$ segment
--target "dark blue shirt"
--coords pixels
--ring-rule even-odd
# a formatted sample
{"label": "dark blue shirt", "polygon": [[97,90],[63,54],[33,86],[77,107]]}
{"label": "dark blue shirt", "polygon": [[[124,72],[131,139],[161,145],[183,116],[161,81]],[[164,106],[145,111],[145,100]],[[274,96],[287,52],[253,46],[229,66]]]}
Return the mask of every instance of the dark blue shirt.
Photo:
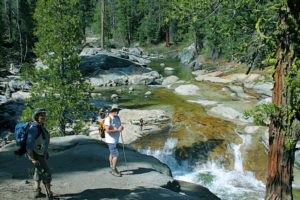
{"label": "dark blue shirt", "polygon": [[[38,139],[37,137],[40,130],[40,137],[44,138],[43,139],[42,142],[43,150],[43,154],[47,153],[48,151],[48,147],[50,139],[50,135],[48,131],[43,126],[39,126],[37,122],[33,122],[30,126],[28,131],[28,135],[26,143],[26,149],[29,154],[32,154],[37,145],[36,143]],[[36,153],[40,154],[41,153],[35,152]]]}

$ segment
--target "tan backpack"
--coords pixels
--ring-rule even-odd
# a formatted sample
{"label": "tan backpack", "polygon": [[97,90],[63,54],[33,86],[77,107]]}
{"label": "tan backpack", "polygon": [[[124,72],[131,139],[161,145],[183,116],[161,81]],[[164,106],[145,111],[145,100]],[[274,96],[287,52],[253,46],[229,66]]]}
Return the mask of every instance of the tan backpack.
{"label": "tan backpack", "polygon": [[107,116],[107,117],[99,122],[99,133],[101,137],[101,138],[105,138],[105,119],[108,117],[110,120],[110,125],[112,121],[112,118],[109,116]]}

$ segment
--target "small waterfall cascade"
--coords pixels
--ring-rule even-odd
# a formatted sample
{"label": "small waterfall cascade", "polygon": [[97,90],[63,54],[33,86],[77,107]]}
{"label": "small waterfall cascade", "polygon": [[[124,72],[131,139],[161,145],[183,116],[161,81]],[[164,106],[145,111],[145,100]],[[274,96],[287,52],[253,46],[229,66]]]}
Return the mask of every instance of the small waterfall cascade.
{"label": "small waterfall cascade", "polygon": [[215,161],[208,161],[202,164],[198,164],[190,167],[188,161],[177,162],[173,153],[178,140],[175,138],[168,138],[163,148],[161,149],[153,150],[150,148],[138,150],[142,153],[153,156],[169,166],[175,179],[186,181],[201,185],[207,188],[222,199],[227,200],[244,200],[248,199],[255,200],[260,200],[264,199],[265,187],[264,183],[256,179],[253,173],[243,169],[243,158],[241,150],[242,147],[246,147],[251,144],[251,135],[239,135],[242,139],[242,143],[238,144],[230,144],[228,148],[231,148],[234,155],[234,166],[233,170],[228,170],[221,166]]}

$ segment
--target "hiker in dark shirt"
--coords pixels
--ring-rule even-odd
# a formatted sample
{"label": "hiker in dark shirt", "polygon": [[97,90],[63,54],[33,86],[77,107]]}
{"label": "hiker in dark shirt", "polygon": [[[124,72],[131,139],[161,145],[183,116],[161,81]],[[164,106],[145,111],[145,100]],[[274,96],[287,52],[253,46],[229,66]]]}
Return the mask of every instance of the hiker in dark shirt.
{"label": "hiker in dark shirt", "polygon": [[140,118],[139,122],[140,120],[140,130],[142,131],[143,130],[144,122],[143,118]]}
{"label": "hiker in dark shirt", "polygon": [[34,111],[33,119],[34,121],[29,128],[26,146],[27,155],[29,159],[35,167],[34,176],[34,185],[35,187],[34,198],[46,197],[46,195],[41,192],[40,182],[42,181],[45,186],[48,197],[48,199],[53,199],[53,194],[51,190],[51,179],[52,181],[51,173],[49,169],[46,161],[49,156],[48,151],[48,147],[50,139],[50,135],[44,126],[46,119],[46,113],[45,109],[38,109]]}

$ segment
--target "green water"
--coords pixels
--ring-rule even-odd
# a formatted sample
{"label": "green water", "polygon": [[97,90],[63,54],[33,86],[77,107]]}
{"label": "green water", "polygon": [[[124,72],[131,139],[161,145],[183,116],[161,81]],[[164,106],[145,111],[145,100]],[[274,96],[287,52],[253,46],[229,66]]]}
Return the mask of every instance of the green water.
{"label": "green water", "polygon": [[[230,96],[222,90],[225,85],[202,82],[197,82],[188,67],[184,67],[175,60],[158,60],[153,62],[149,65],[152,69],[157,71],[165,77],[171,75],[165,72],[159,63],[164,63],[166,67],[171,67],[175,69],[172,75],[175,75],[186,83],[175,84],[169,89],[160,87],[139,85],[102,88],[97,91],[102,94],[101,99],[110,102],[110,95],[117,94],[121,97],[117,102],[121,107],[131,109],[161,109],[166,111],[171,114],[172,118],[169,126],[156,133],[145,136],[131,144],[132,147],[138,149],[146,149],[150,147],[153,150],[162,150],[166,142],[170,138],[176,138],[177,142],[174,151],[174,156],[178,161],[188,159],[192,162],[199,160],[204,163],[208,160],[216,161],[228,170],[232,170],[235,162],[232,150],[228,146],[234,143],[238,144],[242,143],[241,139],[235,130],[243,128],[229,121],[216,117],[211,116],[207,114],[207,109],[199,104],[186,102],[189,100],[196,100],[201,99],[215,101],[231,107],[238,110],[242,110],[246,108],[252,108],[255,104],[255,100],[251,100],[246,102],[241,102],[235,97]],[[195,96],[184,96],[176,94],[173,89],[182,84],[193,84],[199,87],[199,93]],[[200,173],[197,178],[202,180],[203,183],[209,185],[218,177],[210,172]],[[264,160],[266,155],[262,152],[261,154],[254,150],[242,155],[251,158],[251,154],[259,156]],[[265,166],[263,164],[257,164],[249,170],[254,172],[259,171],[265,171]],[[144,96],[146,91],[151,91],[152,95]],[[134,91],[129,93],[129,87],[133,87]],[[252,199],[251,194],[248,199]],[[260,176],[263,179],[264,174]],[[261,144],[256,146],[262,146]]]}
{"label": "green water", "polygon": [[[161,131],[159,137],[151,135],[142,138],[130,145],[136,148],[146,148],[148,145],[155,149],[162,148],[168,138],[174,137],[179,139],[177,146],[179,152],[191,151],[193,148],[200,149],[209,144],[209,153],[205,152],[207,158],[223,157],[221,162],[225,163],[229,168],[233,163],[232,153],[228,151],[227,144],[234,142],[239,142],[240,139],[234,131],[236,127],[233,123],[217,118],[208,115],[204,107],[199,104],[190,103],[186,100],[196,100],[200,97],[194,96],[184,96],[176,94],[173,90],[159,87],[155,87],[140,85],[133,86],[124,86],[101,89],[102,99],[109,101],[111,95],[117,93],[121,98],[116,102],[122,107],[130,109],[163,109],[170,113],[173,117],[171,123],[171,129]],[[225,102],[233,99],[222,91],[222,85],[205,83],[193,81],[194,79],[190,68],[182,66],[175,60],[159,60],[151,62],[149,66],[163,75],[167,76],[159,63],[164,63],[166,67],[174,67],[174,75],[178,76],[181,80],[197,85],[201,91],[201,98],[209,100],[213,100],[218,99]],[[148,96],[143,95],[150,90],[152,94]],[[129,87],[133,87],[134,91],[129,93]],[[184,155],[184,153],[179,154]]]}
{"label": "green water", "polygon": [[300,200],[300,189],[293,189],[293,194],[294,200]]}
{"label": "green water", "polygon": [[[179,79],[187,81],[192,80],[193,78],[192,72],[190,68],[182,65],[175,59],[171,59],[165,60],[155,60],[150,63],[149,66],[150,67],[154,70],[159,72],[159,73],[165,77],[170,75],[173,74],[179,77]],[[174,68],[174,72],[172,73],[166,71],[163,69],[167,67],[169,67]],[[161,67],[160,64],[163,63],[165,64],[165,67]]]}

